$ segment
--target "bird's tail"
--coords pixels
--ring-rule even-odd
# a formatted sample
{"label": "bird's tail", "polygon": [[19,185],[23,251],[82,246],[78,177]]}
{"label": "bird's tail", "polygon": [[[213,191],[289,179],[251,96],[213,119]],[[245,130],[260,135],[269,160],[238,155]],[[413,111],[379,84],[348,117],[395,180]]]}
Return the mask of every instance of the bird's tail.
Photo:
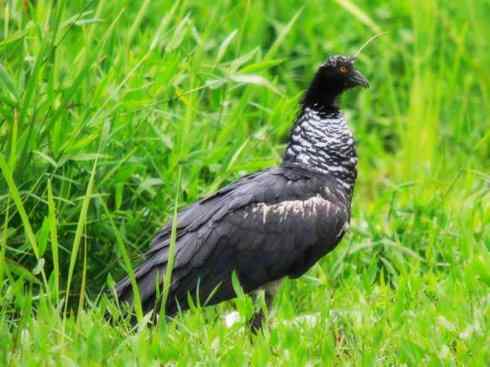
{"label": "bird's tail", "polygon": [[[167,249],[165,248],[153,253],[135,270],[134,275],[136,286],[139,294],[143,315],[153,311],[154,317],[160,314],[162,303],[164,284],[164,280],[168,263]],[[164,309],[166,316],[172,316],[180,310],[186,309],[187,305],[185,301],[179,303],[176,294],[180,289],[181,282],[188,272],[184,269],[177,269],[174,267],[171,278],[171,284],[166,299],[166,303]],[[115,289],[115,295],[120,305],[129,310],[133,315],[136,311],[135,304],[137,300],[135,296],[135,289],[128,275],[116,284]],[[132,321],[135,322],[136,318],[132,317]]]}
{"label": "bird's tail", "polygon": [[[137,268],[134,275],[135,277],[136,285],[139,295],[143,313],[145,314],[156,309],[156,296],[162,288],[164,274],[166,266],[155,266],[152,260],[148,260]],[[128,305],[134,312],[136,299],[134,287],[128,275],[116,284],[115,289],[115,293],[118,300],[121,305]]]}

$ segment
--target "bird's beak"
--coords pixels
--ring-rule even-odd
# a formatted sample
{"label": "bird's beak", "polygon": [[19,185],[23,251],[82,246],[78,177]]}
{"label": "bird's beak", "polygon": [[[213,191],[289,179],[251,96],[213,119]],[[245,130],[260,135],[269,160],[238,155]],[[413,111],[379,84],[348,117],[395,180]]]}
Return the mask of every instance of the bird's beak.
{"label": "bird's beak", "polygon": [[349,82],[350,82],[352,86],[362,86],[360,87],[368,88],[369,87],[369,83],[367,79],[358,71],[354,69],[349,77]]}

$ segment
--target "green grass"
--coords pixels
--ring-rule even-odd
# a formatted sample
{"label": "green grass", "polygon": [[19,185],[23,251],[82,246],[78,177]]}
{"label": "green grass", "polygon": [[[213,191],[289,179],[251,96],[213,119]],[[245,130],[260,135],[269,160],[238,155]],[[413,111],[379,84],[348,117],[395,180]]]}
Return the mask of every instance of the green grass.
{"label": "green grass", "polygon": [[[490,52],[488,46],[490,4],[486,0],[440,1],[308,1],[176,1],[3,1],[0,13],[0,366],[74,365],[319,365],[489,366],[490,360],[490,127]],[[281,288],[270,319],[271,327],[253,338],[241,322],[226,329],[221,314],[236,308],[244,319],[253,309],[248,297],[210,308],[193,310],[155,328],[132,331],[125,320],[112,326],[103,321],[104,312],[116,306],[101,293],[135,265],[157,229],[173,215],[176,201],[180,208],[243,174],[278,163],[300,98],[317,65],[332,53],[352,53],[375,32],[388,32],[363,51],[358,64],[371,83],[371,90],[350,93],[342,101],[358,140],[360,163],[351,230],[340,246],[298,281],[287,281]],[[294,318],[308,315],[314,322]]]}

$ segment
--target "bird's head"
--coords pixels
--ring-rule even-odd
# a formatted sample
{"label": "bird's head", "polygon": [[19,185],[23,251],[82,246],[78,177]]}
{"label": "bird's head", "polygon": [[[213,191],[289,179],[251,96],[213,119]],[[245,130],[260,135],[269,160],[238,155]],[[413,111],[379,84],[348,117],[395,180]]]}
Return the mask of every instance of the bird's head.
{"label": "bird's head", "polygon": [[369,87],[368,81],[359,71],[355,69],[354,64],[357,58],[339,55],[334,56],[330,56],[324,63],[320,65],[310,86],[304,97],[303,104],[312,106],[317,104],[326,108],[337,108],[336,100],[339,95],[346,90],[359,86],[364,87]]}
{"label": "bird's head", "polygon": [[354,67],[355,58],[340,55],[338,56],[332,56],[327,59],[327,61],[320,66],[318,71],[329,85],[337,88],[342,91],[358,86],[365,87],[369,87],[369,84],[366,78],[357,70]]}

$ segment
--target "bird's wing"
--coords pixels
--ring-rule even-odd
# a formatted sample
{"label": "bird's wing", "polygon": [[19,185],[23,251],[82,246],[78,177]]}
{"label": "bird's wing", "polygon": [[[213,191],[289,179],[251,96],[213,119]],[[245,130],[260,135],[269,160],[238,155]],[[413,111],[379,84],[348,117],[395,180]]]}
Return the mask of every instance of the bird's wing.
{"label": "bird's wing", "polygon": [[[245,186],[265,173],[267,171],[262,171],[244,176],[235,182],[226,186],[214,193],[183,209],[178,215],[176,228],[177,232],[177,238],[181,237],[187,233],[192,232],[206,223],[213,217],[222,206],[222,202],[232,193],[237,191],[241,187]],[[152,244],[145,257],[150,256],[163,248],[168,247],[172,226],[171,220],[161,229],[153,240]],[[246,199],[244,196],[242,199]]]}
{"label": "bird's wing", "polygon": [[[215,303],[234,296],[231,281],[231,274],[235,270],[245,291],[251,291],[268,282],[287,276],[299,276],[322,256],[336,245],[348,220],[348,210],[328,188],[328,182],[310,174],[277,168],[248,176],[187,208],[178,216],[176,249],[172,281],[167,309],[170,314],[177,310],[177,304],[186,308],[188,292],[196,296],[200,302]],[[170,240],[171,224],[167,224],[157,236],[146,256],[146,260],[135,272],[145,310],[154,307],[156,282],[160,282],[167,264]],[[128,280],[122,280],[116,288],[121,300],[132,300],[132,291]]]}

